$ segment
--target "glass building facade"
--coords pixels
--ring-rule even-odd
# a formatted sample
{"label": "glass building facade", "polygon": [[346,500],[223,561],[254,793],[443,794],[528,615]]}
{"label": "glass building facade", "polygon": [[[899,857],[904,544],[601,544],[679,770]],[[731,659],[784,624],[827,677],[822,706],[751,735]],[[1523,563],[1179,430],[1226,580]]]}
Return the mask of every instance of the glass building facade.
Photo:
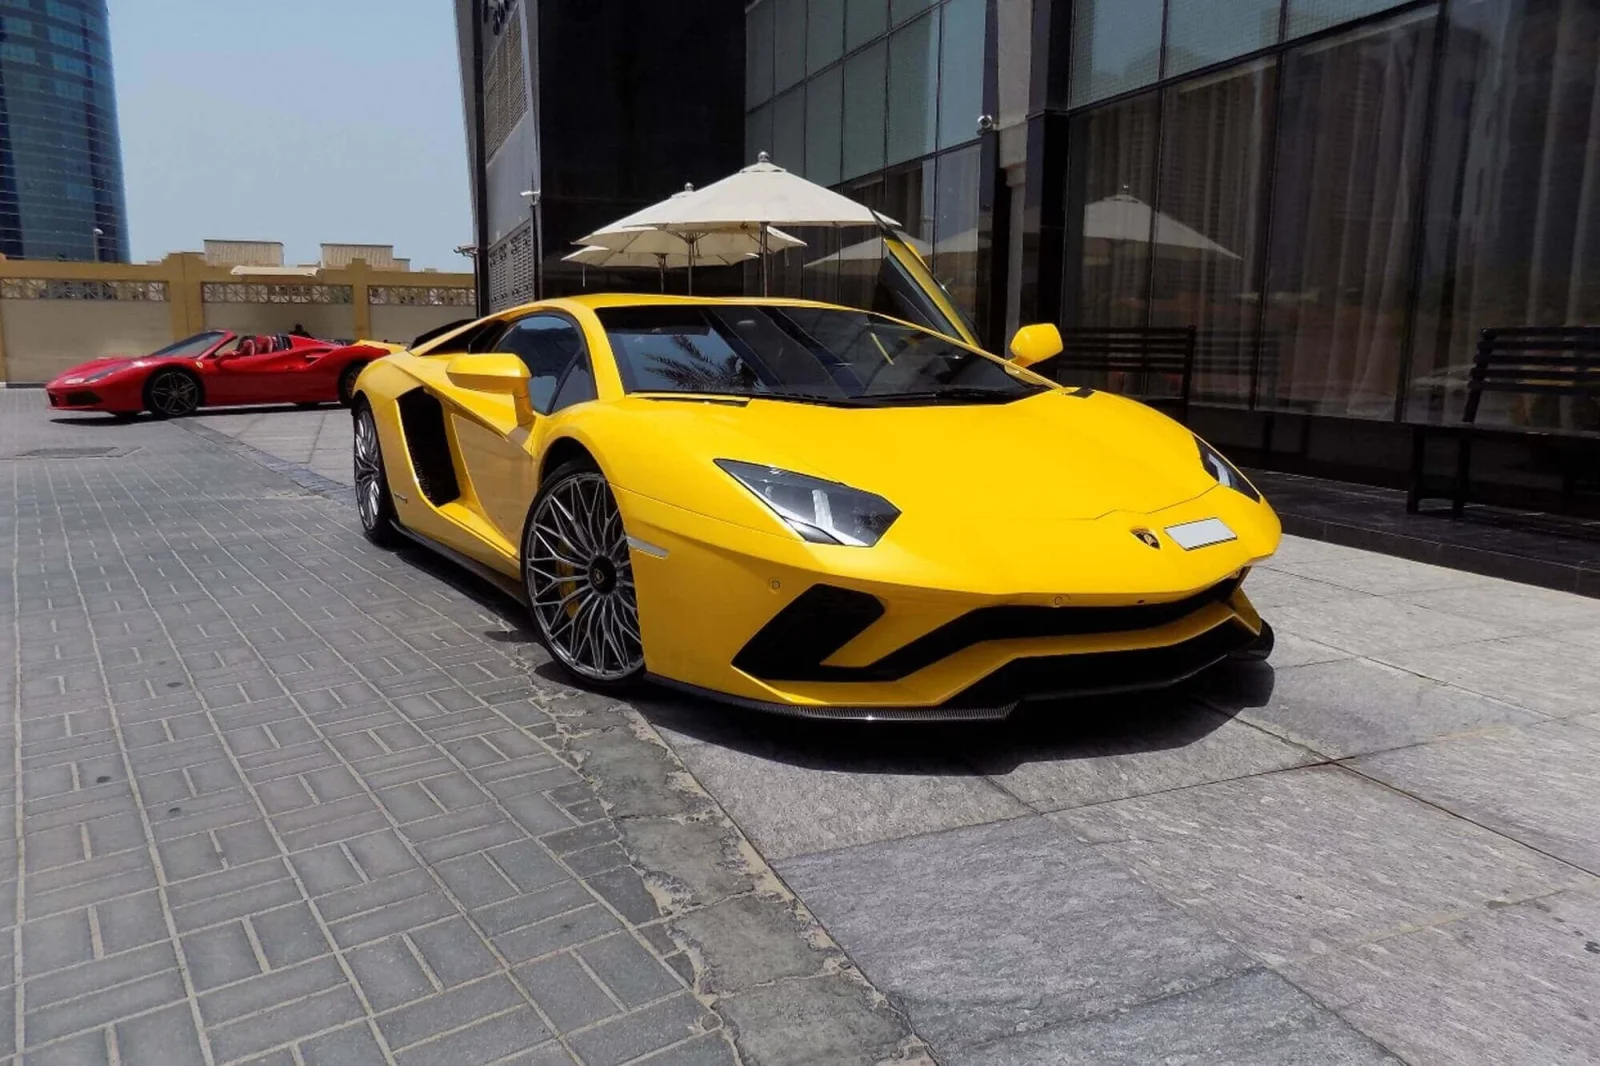
{"label": "glass building facade", "polygon": [[[1459,420],[1479,329],[1487,326],[1600,324],[1600,5],[1593,0],[1462,0],[1401,4],[1369,0],[1080,0],[1073,13],[1067,101],[1062,320],[1075,325],[1195,326],[1199,334],[1197,397],[1216,407],[1374,422]],[[1530,405],[1504,394],[1486,399],[1480,421],[1600,428],[1600,413],[1579,404]]]}
{"label": "glass building facade", "polygon": [[[970,315],[980,301],[978,257],[982,163],[979,120],[983,113],[987,0],[757,0],[746,9],[745,98],[745,159],[765,150],[776,164],[835,189],[896,219],[919,244],[932,269]],[[808,230],[797,233],[808,245],[774,258],[772,291],[860,304],[877,273],[872,234],[861,231]]]}
{"label": "glass building facade", "polygon": [[0,0],[0,253],[13,258],[127,261],[128,255],[125,200],[110,49],[106,0]]}

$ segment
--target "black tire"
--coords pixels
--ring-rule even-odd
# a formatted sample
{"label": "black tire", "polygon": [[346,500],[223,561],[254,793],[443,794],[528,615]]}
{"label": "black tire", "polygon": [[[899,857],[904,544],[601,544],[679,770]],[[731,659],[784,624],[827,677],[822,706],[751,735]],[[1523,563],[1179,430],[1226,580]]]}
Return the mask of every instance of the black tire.
{"label": "black tire", "polygon": [[341,374],[337,386],[338,403],[346,407],[351,407],[354,403],[356,379],[368,364],[364,362],[351,363]]}
{"label": "black tire", "polygon": [[153,417],[160,419],[183,417],[193,414],[204,402],[203,386],[195,375],[185,370],[173,368],[164,368],[155,372],[147,382],[143,392],[145,407]]}
{"label": "black tire", "polygon": [[1269,623],[1263,621],[1261,631],[1251,643],[1233,654],[1232,658],[1238,661],[1264,661],[1270,657],[1275,645],[1275,632]]}
{"label": "black tire", "polygon": [[[644,656],[629,549],[616,502],[602,473],[594,462],[584,457],[561,465],[544,478],[525,523],[521,553],[524,586],[538,636],[557,663],[589,689],[615,694],[629,689],[644,674]],[[573,499],[584,501],[581,507],[573,508]]]}
{"label": "black tire", "polygon": [[397,517],[389,487],[374,417],[369,404],[362,399],[353,410],[353,462],[358,514],[364,534],[370,542],[381,547],[392,548],[400,542],[401,536],[395,528]]}

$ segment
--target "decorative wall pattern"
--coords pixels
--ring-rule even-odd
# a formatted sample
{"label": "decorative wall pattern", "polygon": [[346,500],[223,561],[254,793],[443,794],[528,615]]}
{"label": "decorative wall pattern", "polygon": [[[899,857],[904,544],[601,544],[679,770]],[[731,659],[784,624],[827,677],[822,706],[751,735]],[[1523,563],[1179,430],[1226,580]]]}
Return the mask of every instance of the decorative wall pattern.
{"label": "decorative wall pattern", "polygon": [[0,299],[19,299],[166,302],[169,298],[167,283],[162,281],[103,281],[18,278],[0,280]]}
{"label": "decorative wall pattern", "polygon": [[347,285],[221,283],[205,283],[202,287],[202,301],[208,303],[273,304],[350,304],[352,300],[352,287]]}

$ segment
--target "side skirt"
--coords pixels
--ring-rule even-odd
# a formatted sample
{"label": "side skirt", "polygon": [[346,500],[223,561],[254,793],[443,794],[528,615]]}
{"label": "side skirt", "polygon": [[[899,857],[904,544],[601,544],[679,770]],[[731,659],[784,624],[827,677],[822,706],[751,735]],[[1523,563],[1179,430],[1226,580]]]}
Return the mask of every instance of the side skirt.
{"label": "side skirt", "polygon": [[407,528],[395,520],[390,524],[399,533],[413,542],[434,552],[495,586],[501,591],[526,607],[529,606],[525,590],[520,583],[440,542]]}

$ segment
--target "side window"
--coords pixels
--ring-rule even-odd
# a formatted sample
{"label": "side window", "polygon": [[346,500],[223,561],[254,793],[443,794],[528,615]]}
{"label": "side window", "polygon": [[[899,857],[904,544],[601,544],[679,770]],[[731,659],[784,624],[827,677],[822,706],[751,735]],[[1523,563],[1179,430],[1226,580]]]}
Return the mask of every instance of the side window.
{"label": "side window", "polygon": [[561,384],[553,402],[550,413],[554,413],[577,404],[597,399],[597,391],[588,359],[584,356],[579,358]]}
{"label": "side window", "polygon": [[500,336],[493,350],[518,355],[527,366],[530,374],[529,391],[530,403],[536,412],[550,414],[556,388],[566,370],[583,352],[582,336],[577,327],[566,319],[550,314],[534,314],[516,321]]}

